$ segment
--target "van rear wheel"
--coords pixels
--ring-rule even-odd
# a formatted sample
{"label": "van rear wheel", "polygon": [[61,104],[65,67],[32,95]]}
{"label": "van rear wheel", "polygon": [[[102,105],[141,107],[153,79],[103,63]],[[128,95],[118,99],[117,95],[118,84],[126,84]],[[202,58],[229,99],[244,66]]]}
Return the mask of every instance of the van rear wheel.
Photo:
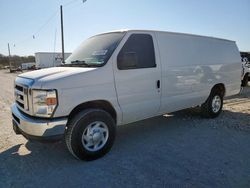
{"label": "van rear wheel", "polygon": [[201,105],[201,112],[203,117],[210,118],[214,118],[218,116],[221,113],[223,105],[223,96],[219,90],[213,90],[210,94],[206,102]]}
{"label": "van rear wheel", "polygon": [[111,115],[103,110],[97,109],[88,109],[90,110],[85,110],[75,115],[68,123],[66,132],[65,137],[66,144],[68,149],[72,155],[81,160],[88,160],[86,161],[94,160],[103,156],[110,150],[113,144],[115,139],[116,129],[115,123]]}

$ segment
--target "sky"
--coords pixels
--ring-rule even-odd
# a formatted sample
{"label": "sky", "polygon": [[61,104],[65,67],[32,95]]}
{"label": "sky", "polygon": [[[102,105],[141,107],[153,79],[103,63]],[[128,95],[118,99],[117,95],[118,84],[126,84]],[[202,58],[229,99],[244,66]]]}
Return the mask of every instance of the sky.
{"label": "sky", "polygon": [[15,0],[0,0],[0,54],[8,55],[8,49],[7,44],[10,44],[11,54],[22,55],[34,55],[35,52],[61,52],[60,7],[62,4],[63,6],[65,52],[71,52],[83,41],[96,34],[108,31],[120,29],[144,29],[168,31],[195,34],[223,38],[236,41],[238,48],[242,51],[250,51],[250,0],[87,0],[84,4],[82,0]]}

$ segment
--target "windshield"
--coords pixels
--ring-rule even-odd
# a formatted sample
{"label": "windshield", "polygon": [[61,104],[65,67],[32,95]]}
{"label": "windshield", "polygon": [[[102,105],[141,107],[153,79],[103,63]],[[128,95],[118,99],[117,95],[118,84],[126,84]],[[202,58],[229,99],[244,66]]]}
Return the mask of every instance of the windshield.
{"label": "windshield", "polygon": [[62,66],[74,66],[93,67],[97,67],[102,66],[107,63],[107,62],[114,51],[123,37],[125,33],[123,32],[114,32],[116,33],[111,33],[103,34],[95,36],[92,37],[83,42],[72,54],[72,55],[67,58],[64,65]]}

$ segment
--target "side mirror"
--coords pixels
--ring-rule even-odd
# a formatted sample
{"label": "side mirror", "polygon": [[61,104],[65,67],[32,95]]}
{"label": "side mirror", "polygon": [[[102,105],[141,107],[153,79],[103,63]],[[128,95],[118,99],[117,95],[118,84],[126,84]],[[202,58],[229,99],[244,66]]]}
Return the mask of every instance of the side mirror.
{"label": "side mirror", "polygon": [[118,60],[118,68],[122,70],[127,69],[133,69],[137,67],[138,62],[138,58],[136,53],[134,52],[124,52],[120,54],[119,53]]}

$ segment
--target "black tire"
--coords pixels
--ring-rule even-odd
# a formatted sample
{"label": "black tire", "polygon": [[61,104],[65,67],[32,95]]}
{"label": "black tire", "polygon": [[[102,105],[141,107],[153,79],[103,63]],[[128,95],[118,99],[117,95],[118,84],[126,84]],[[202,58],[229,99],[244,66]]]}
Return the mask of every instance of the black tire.
{"label": "black tire", "polygon": [[244,87],[248,85],[248,74],[246,74],[243,79],[242,82],[241,86]]}
{"label": "black tire", "polygon": [[[212,90],[208,98],[205,103],[204,102],[201,106],[201,113],[203,117],[208,118],[216,118],[221,113],[223,106],[223,95],[221,91],[214,89],[216,90]],[[220,99],[221,102],[219,107],[215,111],[213,108],[213,100],[215,100],[216,99]]]}
{"label": "black tire", "polygon": [[[111,148],[114,142],[116,133],[116,126],[114,121],[110,114],[100,109],[89,109],[80,112],[70,119],[67,125],[67,129],[65,135],[65,139],[67,147],[71,154],[78,159],[88,161],[97,159],[105,155]],[[103,147],[96,151],[89,151],[89,150],[85,148],[84,142],[82,141],[83,135],[86,131],[86,129],[91,123],[99,121],[97,122],[103,122],[106,126],[108,130],[107,138],[108,137],[103,146]]]}

